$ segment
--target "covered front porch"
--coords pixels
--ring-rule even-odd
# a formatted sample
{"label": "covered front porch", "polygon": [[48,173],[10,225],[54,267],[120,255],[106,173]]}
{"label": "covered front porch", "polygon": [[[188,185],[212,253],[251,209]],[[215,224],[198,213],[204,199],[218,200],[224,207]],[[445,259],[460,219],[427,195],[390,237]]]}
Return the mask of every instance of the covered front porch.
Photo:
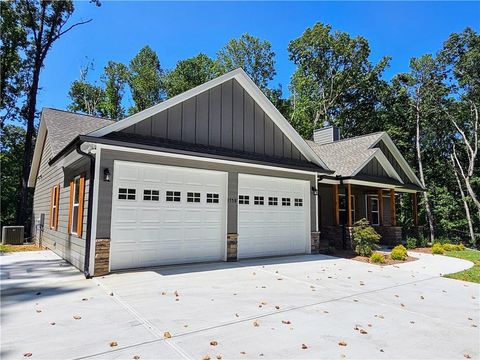
{"label": "covered front porch", "polygon": [[[338,249],[351,249],[351,237],[354,222],[366,218],[381,236],[380,245],[393,246],[401,243],[406,237],[412,235],[417,237],[423,231],[418,225],[417,200],[417,191],[381,184],[345,180],[338,183],[318,183],[318,220],[320,232],[320,248],[334,247]],[[399,223],[397,217],[397,207],[401,197],[409,197],[412,208],[408,229],[404,225]]]}

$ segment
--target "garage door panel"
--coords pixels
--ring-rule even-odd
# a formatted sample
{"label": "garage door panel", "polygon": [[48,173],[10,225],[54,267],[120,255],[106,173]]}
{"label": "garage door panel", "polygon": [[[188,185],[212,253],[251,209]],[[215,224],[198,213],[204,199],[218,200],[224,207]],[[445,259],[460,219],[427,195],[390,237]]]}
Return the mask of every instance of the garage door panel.
{"label": "garage door panel", "polygon": [[[225,254],[226,222],[225,197],[227,177],[223,172],[147,164],[114,161],[114,181],[112,215],[111,270],[117,269],[179,263],[218,260],[222,260]],[[119,188],[136,189],[135,200],[118,199]],[[166,201],[166,191],[180,191],[180,201]],[[188,203],[187,192],[200,192],[200,203]],[[219,203],[206,203],[206,193],[219,193]],[[144,190],[157,190],[159,195],[158,202],[148,197],[144,198]]]}
{"label": "garage door panel", "polygon": [[[286,255],[287,254],[304,253],[308,251],[307,241],[309,237],[309,181],[239,174],[239,195],[248,195],[250,201],[249,205],[238,203],[238,230],[239,234],[238,243],[238,257],[243,258],[261,256]],[[255,196],[264,196],[264,204],[255,205]],[[282,206],[282,198],[290,198],[290,206]],[[277,205],[269,204],[269,197],[277,198]],[[295,206],[295,199],[302,199],[303,206]]]}

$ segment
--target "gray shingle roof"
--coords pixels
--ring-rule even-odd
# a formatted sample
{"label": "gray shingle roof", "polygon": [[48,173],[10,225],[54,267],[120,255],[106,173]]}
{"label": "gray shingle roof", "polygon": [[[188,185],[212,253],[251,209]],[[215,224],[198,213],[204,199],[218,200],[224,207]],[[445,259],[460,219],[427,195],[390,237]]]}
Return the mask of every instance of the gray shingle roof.
{"label": "gray shingle roof", "polygon": [[331,170],[335,171],[334,175],[347,176],[352,176],[355,171],[376,152],[381,150],[374,148],[369,148],[385,133],[383,132],[374,133],[355,137],[320,145],[312,141],[306,141],[315,152],[326,164]]}
{"label": "gray shingle roof", "polygon": [[85,135],[91,132],[113,123],[113,121],[97,117],[48,108],[44,108],[42,111],[42,120],[45,121],[52,151],[52,157],[56,155],[70,143],[74,139],[79,135]]}

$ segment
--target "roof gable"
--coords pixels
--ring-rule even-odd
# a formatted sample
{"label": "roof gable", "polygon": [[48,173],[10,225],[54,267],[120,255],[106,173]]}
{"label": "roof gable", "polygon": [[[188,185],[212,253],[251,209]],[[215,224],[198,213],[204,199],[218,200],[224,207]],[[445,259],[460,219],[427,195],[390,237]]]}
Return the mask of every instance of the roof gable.
{"label": "roof gable", "polygon": [[[215,146],[219,146],[241,151],[247,151],[282,157],[287,155],[294,159],[310,161],[328,171],[328,167],[307,144],[246,74],[242,69],[237,69],[143,111],[89,134],[95,137],[102,137],[117,131],[130,132],[136,134],[146,135],[150,134],[160,137],[164,135],[168,139]],[[244,117],[245,121],[232,121],[241,115],[234,110],[240,111],[238,107],[233,107],[234,96],[242,96],[245,102],[242,106],[242,112],[251,111],[251,116]],[[195,119],[199,117],[208,117],[208,121],[215,121],[205,134],[204,127],[182,133],[183,130],[196,126]],[[209,105],[200,109],[196,108],[199,101]],[[229,106],[216,106],[223,101],[227,101]],[[233,136],[242,131],[244,136]],[[168,116],[176,120],[169,123]],[[260,141],[260,137],[264,137],[264,141]],[[243,129],[239,129],[240,123]]]}

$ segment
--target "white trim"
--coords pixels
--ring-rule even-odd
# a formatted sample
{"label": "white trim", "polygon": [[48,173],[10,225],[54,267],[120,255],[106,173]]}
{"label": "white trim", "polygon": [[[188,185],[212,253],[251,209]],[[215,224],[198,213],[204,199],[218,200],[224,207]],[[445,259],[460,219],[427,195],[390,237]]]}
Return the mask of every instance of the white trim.
{"label": "white trim", "polygon": [[381,150],[382,149],[375,149],[371,156],[368,157],[366,161],[365,161],[353,172],[351,176],[356,176],[373,158],[377,159],[377,160],[389,176],[396,179],[397,180],[401,183],[404,183],[402,179],[388,160]]}
{"label": "white trim", "polygon": [[[365,197],[366,217],[368,221],[369,214],[368,201],[368,197],[373,198],[378,201],[378,209],[376,212],[378,215],[378,223],[374,224],[375,223],[371,223],[372,226],[380,226],[380,199],[378,199],[378,195],[374,194],[365,194]],[[383,197],[382,200],[383,202]]]}
{"label": "white trim", "polygon": [[39,127],[37,138],[35,145],[30,172],[28,180],[27,185],[31,188],[35,187],[39,169],[44,146],[46,138],[47,131],[45,121],[43,118],[43,112],[42,115]]}
{"label": "white trim", "polygon": [[378,144],[383,139],[387,147],[398,162],[406,174],[412,182],[421,187],[423,187],[420,181],[405,159],[392,140],[389,135],[385,132],[379,138],[376,142],[370,146],[373,147]]}
{"label": "white trim", "polygon": [[260,106],[265,112],[299,150],[305,158],[327,170],[330,170],[327,166],[295,130],[241,68],[239,68],[205,83],[167,100],[112,124],[92,132],[87,135],[95,137],[101,137],[115,131],[121,130],[131,126],[147,118],[187,100],[227,81],[233,79],[237,80],[247,92]]}
{"label": "white trim", "polygon": [[314,211],[315,217],[315,231],[318,232],[319,230],[319,208],[318,197],[319,199],[318,190],[318,174],[315,174],[315,181],[314,186],[317,190],[317,195],[314,195],[315,199],[315,213]]}
{"label": "white trim", "polygon": [[339,180],[331,179],[323,178],[325,179],[322,179],[317,183],[324,184],[339,185],[340,183],[340,181]]}
{"label": "white trim", "polygon": [[208,158],[200,156],[179,154],[172,153],[152,150],[130,148],[114,145],[108,145],[102,144],[102,149],[128,152],[135,153],[177,158],[206,162],[235,165],[239,167],[239,165],[248,167],[265,169],[288,172],[299,173],[303,174],[314,175],[319,172],[314,171],[298,170],[294,169],[275,166],[257,164],[239,161],[218,159],[212,158]]}
{"label": "white trim", "polygon": [[[77,178],[79,181],[79,185],[80,183],[81,175],[79,175],[73,178],[73,191],[71,206],[71,214],[70,225],[69,234],[72,234],[78,236],[78,219],[79,215],[80,215],[78,210],[80,207],[80,189],[76,185]],[[77,218],[74,219],[75,198],[75,193],[78,189],[79,193],[79,202],[76,203],[77,209]],[[76,229],[75,233],[73,229],[75,223]]]}
{"label": "white trim", "polygon": [[[99,190],[101,157],[101,145],[97,145],[96,149],[95,160],[95,170],[93,188],[93,199],[89,199],[92,203],[91,232],[89,241],[90,241],[89,267],[88,271],[92,277],[93,276],[95,267],[95,254],[96,238],[97,226],[98,206]],[[89,186],[93,186],[90,183]],[[91,180],[91,174],[90,177]]]}

